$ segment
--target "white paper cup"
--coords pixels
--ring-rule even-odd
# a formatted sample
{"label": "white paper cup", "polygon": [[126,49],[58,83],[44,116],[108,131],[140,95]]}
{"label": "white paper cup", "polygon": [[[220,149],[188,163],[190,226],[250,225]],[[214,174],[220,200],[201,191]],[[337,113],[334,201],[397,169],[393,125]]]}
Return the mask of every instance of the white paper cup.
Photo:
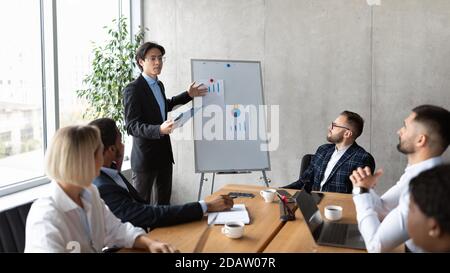
{"label": "white paper cup", "polygon": [[332,205],[328,205],[330,206],[326,206],[324,210],[324,214],[327,219],[331,221],[336,221],[341,219],[342,217],[343,208],[340,206]]}
{"label": "white paper cup", "polygon": [[275,189],[265,189],[260,191],[260,194],[264,199],[266,203],[270,203],[274,201],[275,197],[276,191]]}
{"label": "white paper cup", "polygon": [[232,222],[227,222],[222,228],[221,232],[226,236],[233,239],[241,238],[242,237],[244,233],[244,229],[245,225],[243,222],[239,221],[230,221]]}

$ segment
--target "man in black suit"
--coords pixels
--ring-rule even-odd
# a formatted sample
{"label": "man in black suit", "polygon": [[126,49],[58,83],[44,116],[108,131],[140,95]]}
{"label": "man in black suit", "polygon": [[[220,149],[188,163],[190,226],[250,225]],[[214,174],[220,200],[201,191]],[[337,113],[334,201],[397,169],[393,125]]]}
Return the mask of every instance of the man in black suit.
{"label": "man in black suit", "polygon": [[[175,106],[185,104],[191,101],[193,97],[206,95],[207,87],[203,85],[195,86],[195,82],[190,85],[188,90],[170,99],[166,99],[164,85],[158,79],[163,65],[165,50],[162,46],[151,42],[147,42],[138,48],[135,58],[138,66],[142,72],[136,80],[128,84],[123,91],[126,129],[128,134],[133,136],[133,145],[131,155],[131,165],[133,172],[133,182],[137,190],[146,202],[162,205],[170,204],[172,184],[172,166],[174,162],[169,134],[173,131],[173,120],[167,120],[167,113],[172,110]],[[151,192],[154,185],[156,191]]]}
{"label": "man in black suit", "polygon": [[90,125],[97,126],[101,133],[101,137],[104,147],[103,153],[104,161],[100,174],[93,182],[97,187],[103,200],[116,217],[120,218],[124,222],[128,222],[145,229],[178,224],[201,219],[205,212],[221,211],[230,209],[233,205],[233,200],[227,196],[221,196],[209,202],[204,201],[187,203],[183,205],[151,205],[146,203],[139,195],[135,189],[120,172],[123,159],[124,146],[122,143],[122,136],[116,125],[114,120],[107,118],[101,118],[91,122]]}

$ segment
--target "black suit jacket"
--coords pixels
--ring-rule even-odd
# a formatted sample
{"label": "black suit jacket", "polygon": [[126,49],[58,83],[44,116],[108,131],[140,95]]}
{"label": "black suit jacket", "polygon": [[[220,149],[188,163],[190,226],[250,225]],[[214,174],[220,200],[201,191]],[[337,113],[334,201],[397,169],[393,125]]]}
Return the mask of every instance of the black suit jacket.
{"label": "black suit jacket", "polygon": [[129,222],[136,226],[146,229],[172,225],[198,220],[203,217],[203,211],[200,204],[196,202],[187,203],[183,205],[152,205],[146,204],[133,187],[122,174],[120,174],[129,191],[126,190],[120,186],[108,175],[105,172],[101,171],[99,176],[95,178],[93,182],[98,188],[101,197],[114,215],[124,222]]}
{"label": "black suit jacket", "polygon": [[[136,80],[127,85],[123,91],[123,99],[125,114],[125,122],[127,133],[133,136],[133,145],[131,153],[131,166],[133,170],[139,172],[163,168],[167,167],[174,163],[171,144],[169,135],[160,135],[160,126],[164,121],[162,117],[158,103],[144,77],[141,74]],[[162,82],[158,81],[160,87],[165,101],[165,114],[172,110],[174,106],[185,104],[193,99],[185,92],[168,100],[165,95],[165,90]]]}

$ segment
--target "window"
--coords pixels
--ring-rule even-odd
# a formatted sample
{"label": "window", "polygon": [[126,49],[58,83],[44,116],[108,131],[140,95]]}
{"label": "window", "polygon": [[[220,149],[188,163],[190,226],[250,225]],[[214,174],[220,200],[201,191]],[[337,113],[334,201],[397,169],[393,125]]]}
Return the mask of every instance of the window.
{"label": "window", "polygon": [[32,134],[30,139],[23,139],[22,134],[23,125],[28,123],[28,132],[42,132],[43,123],[42,100],[42,85],[40,11],[39,1],[17,0],[0,1],[0,25],[2,29],[2,43],[0,43],[0,82],[0,172],[2,176],[0,187],[20,181],[43,175],[43,134]]}
{"label": "window", "polygon": [[21,139],[22,143],[26,142],[32,139],[34,134],[33,129],[31,126],[28,126],[23,129],[21,129]]}
{"label": "window", "polygon": [[44,176],[43,160],[46,147],[57,128],[83,122],[82,114],[87,104],[78,99],[75,91],[83,87],[82,82],[90,67],[91,60],[92,42],[101,43],[107,38],[103,26],[110,25],[112,20],[122,14],[135,21],[133,28],[137,28],[140,20],[140,1],[102,0],[81,1],[77,0],[54,1],[50,0],[31,1],[27,0],[2,0],[0,4],[0,24],[2,39],[0,46],[0,169],[2,175],[0,182],[0,196],[49,181]]}
{"label": "window", "polygon": [[[76,0],[57,1],[58,23],[58,58],[59,66],[58,70],[59,78],[59,106],[60,126],[62,127],[77,123],[86,123],[82,116],[84,110],[87,106],[85,102],[77,98],[75,91],[83,88],[82,81],[91,68],[93,42],[97,44],[101,43],[107,38],[107,34],[103,26],[111,26],[111,21],[119,15],[119,2],[108,0],[82,1]],[[80,14],[82,14],[82,20],[80,20]]]}
{"label": "window", "polygon": [[11,131],[6,132],[0,133],[0,142],[5,143],[9,143],[11,140]]}

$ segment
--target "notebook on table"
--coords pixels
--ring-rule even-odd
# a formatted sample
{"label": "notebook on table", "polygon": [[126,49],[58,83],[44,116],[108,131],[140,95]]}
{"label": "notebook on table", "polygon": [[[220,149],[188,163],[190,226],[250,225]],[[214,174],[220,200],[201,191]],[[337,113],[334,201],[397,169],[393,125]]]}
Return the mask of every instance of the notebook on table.
{"label": "notebook on table", "polygon": [[208,214],[208,224],[211,224],[215,216],[214,224],[225,224],[226,222],[235,221],[241,221],[245,224],[249,224],[250,220],[248,212],[245,206],[245,204],[234,204],[234,206],[228,211],[209,213]]}

